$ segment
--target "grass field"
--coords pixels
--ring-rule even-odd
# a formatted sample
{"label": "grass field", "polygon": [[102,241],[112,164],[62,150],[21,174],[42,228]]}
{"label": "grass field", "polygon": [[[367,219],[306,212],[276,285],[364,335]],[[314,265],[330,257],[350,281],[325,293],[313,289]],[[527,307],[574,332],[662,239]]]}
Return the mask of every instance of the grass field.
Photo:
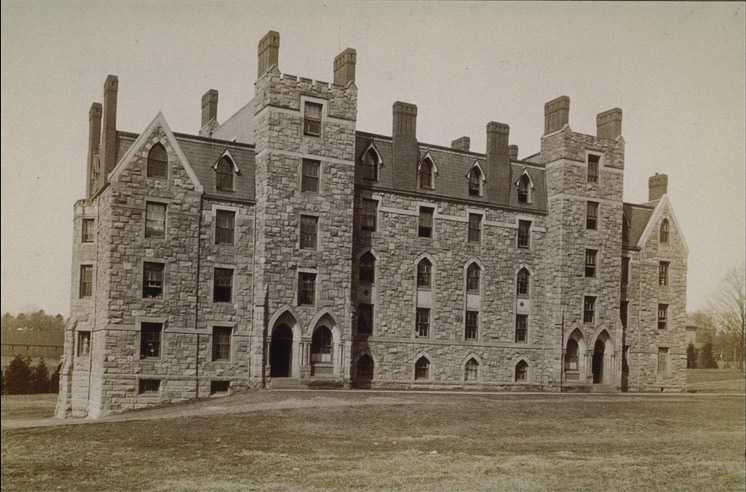
{"label": "grass field", "polygon": [[264,391],[121,415],[72,425],[52,425],[44,420],[31,421],[27,411],[31,406],[53,411],[54,395],[2,397],[2,491],[88,490],[225,491],[252,490],[412,490],[461,491],[484,490],[586,490],[591,491],[666,490],[744,490],[744,395],[657,394],[653,395],[538,394],[483,394],[314,391]]}

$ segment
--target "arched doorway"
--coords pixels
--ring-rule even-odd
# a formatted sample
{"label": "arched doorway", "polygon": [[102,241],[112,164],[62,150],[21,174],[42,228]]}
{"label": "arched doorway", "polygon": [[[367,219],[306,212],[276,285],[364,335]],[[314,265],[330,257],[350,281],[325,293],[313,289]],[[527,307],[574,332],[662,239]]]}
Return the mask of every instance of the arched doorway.
{"label": "arched doorway", "polygon": [[311,350],[311,375],[332,375],[334,371],[332,355],[332,332],[328,327],[322,325],[315,330],[312,337]]}
{"label": "arched doorway", "polygon": [[291,328],[286,324],[280,324],[272,331],[272,339],[270,347],[270,377],[291,377],[293,335]]}
{"label": "arched doorway", "polygon": [[574,338],[570,338],[567,343],[565,354],[565,362],[564,366],[565,370],[566,380],[578,381],[579,377],[580,360],[579,355],[579,344]]}
{"label": "arched doorway", "polygon": [[360,379],[366,380],[370,380],[373,378],[374,370],[374,361],[369,355],[365,354],[358,359],[357,366],[356,376]]}
{"label": "arched doorway", "polygon": [[592,361],[593,383],[598,384],[603,382],[604,361],[605,349],[605,343],[599,339],[595,343]]}

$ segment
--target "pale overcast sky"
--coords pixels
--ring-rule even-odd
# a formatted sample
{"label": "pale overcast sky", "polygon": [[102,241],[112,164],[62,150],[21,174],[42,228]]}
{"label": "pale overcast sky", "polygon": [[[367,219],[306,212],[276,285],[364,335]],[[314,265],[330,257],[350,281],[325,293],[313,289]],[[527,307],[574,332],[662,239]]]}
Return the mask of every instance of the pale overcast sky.
{"label": "pale overcast sky", "polygon": [[559,3],[463,2],[383,3],[200,1],[2,1],[2,311],[16,313],[34,308],[67,315],[69,311],[73,203],[84,196],[90,103],[102,100],[102,86],[107,74],[119,75],[118,129],[140,133],[160,110],[175,132],[198,133],[201,95],[212,87],[220,92],[218,118],[221,123],[252,98],[258,40],[269,30],[281,32],[280,71],[331,82],[333,58],[347,46],[357,49],[358,130],[391,134],[391,105],[398,100],[418,104],[418,140],[446,146],[456,137],[470,135],[473,150],[484,152],[486,123],[493,120],[510,124],[510,143],[519,145],[521,158],[538,151],[543,130],[543,103],[562,94],[571,97],[570,125],[574,131],[595,134],[595,114],[617,106],[624,110],[623,133],[626,143],[624,198],[629,202],[647,201],[647,178],[657,172],[669,175],[669,195],[689,246],[688,311],[698,310],[726,272],[744,261],[744,140],[744,3]]}

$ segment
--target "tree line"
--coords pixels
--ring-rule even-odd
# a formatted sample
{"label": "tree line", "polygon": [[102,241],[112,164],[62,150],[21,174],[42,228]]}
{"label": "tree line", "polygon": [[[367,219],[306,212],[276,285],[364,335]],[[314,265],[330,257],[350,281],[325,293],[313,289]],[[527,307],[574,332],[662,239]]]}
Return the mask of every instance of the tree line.
{"label": "tree line", "polygon": [[55,315],[48,315],[42,310],[32,313],[21,313],[16,317],[7,312],[0,318],[0,323],[2,330],[24,330],[46,332],[64,332],[65,320],[63,316],[59,314]]}
{"label": "tree line", "polygon": [[0,371],[0,384],[2,388],[2,394],[12,395],[21,394],[52,393],[57,393],[59,390],[59,366],[51,375],[43,357],[38,362],[34,367],[29,356],[23,357],[16,355],[6,369]]}

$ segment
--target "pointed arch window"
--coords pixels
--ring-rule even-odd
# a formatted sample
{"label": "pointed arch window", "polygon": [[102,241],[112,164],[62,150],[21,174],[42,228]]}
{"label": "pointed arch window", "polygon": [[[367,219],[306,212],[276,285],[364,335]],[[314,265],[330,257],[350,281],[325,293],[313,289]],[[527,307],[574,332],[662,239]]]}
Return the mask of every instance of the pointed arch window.
{"label": "pointed arch window", "polygon": [[168,160],[168,156],[165,148],[162,144],[157,143],[149,151],[147,162],[147,176],[157,178],[166,178],[167,174]]}
{"label": "pointed arch window", "polygon": [[532,184],[530,178],[526,172],[521,177],[518,182],[518,201],[522,203],[531,203],[532,201],[531,190],[532,192]]}
{"label": "pointed arch window", "polygon": [[223,156],[215,167],[216,177],[216,189],[219,191],[233,191],[234,187],[234,169],[233,164],[229,157]]}
{"label": "pointed arch window", "polygon": [[374,372],[374,361],[369,355],[365,354],[358,359],[357,366],[357,376],[361,378],[372,379]]}
{"label": "pointed arch window", "polygon": [[515,366],[515,381],[520,382],[527,381],[528,377],[528,365],[523,359]]}
{"label": "pointed arch window", "polygon": [[483,176],[478,166],[474,166],[469,172],[468,177],[468,190],[470,196],[482,196],[482,186]]}
{"label": "pointed arch window", "polygon": [[417,361],[415,365],[415,380],[425,380],[429,379],[429,370],[430,362],[425,356],[421,356]]}
{"label": "pointed arch window", "polygon": [[371,181],[378,181],[379,166],[381,161],[379,154],[371,144],[371,145],[363,155],[362,158],[362,175],[363,179]]}
{"label": "pointed arch window", "polygon": [[420,164],[418,172],[419,187],[423,189],[434,189],[434,165],[432,161],[429,157],[426,157]]}
{"label": "pointed arch window", "polygon": [[374,255],[370,252],[366,252],[366,253],[362,255],[360,259],[359,280],[360,284],[369,284],[371,285],[375,283],[375,268],[376,260]]}
{"label": "pointed arch window", "polygon": [[478,372],[479,364],[474,358],[470,358],[465,365],[464,370],[464,377],[465,381],[474,381],[478,380]]}
{"label": "pointed arch window", "polygon": [[477,263],[473,262],[468,266],[467,271],[467,292],[478,293],[480,290],[480,279],[481,269]]}
{"label": "pointed arch window", "polygon": [[526,268],[522,268],[517,275],[517,285],[516,292],[518,297],[528,297],[529,293],[529,286],[530,274]]}
{"label": "pointed arch window", "polygon": [[670,225],[668,219],[664,219],[661,223],[660,230],[660,243],[668,243],[669,239]]}
{"label": "pointed arch window", "polygon": [[565,371],[577,371],[579,364],[579,347],[577,341],[572,338],[568,340],[565,356]]}
{"label": "pointed arch window", "polygon": [[423,258],[418,264],[417,269],[417,288],[430,288],[431,286],[432,280],[431,276],[432,272],[432,264],[427,258]]}

